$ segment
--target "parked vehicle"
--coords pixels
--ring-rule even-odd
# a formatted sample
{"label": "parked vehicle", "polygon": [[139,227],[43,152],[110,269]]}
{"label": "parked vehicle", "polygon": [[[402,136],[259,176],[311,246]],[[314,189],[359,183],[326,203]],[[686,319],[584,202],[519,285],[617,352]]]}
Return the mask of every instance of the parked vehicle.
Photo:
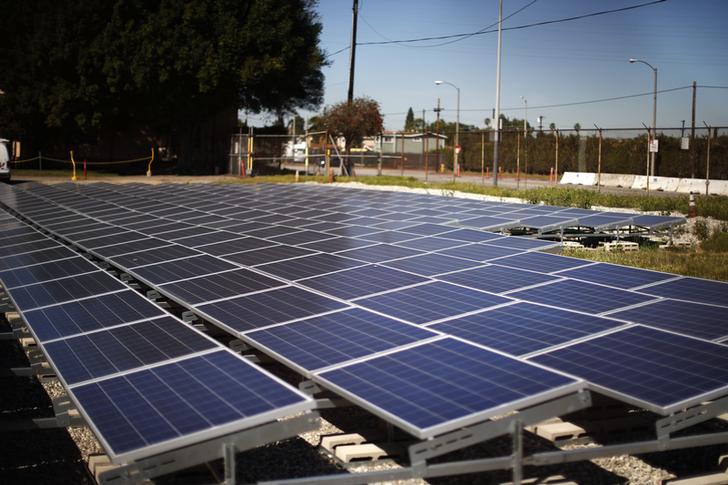
{"label": "parked vehicle", "polygon": [[9,140],[0,138],[0,181],[9,182],[11,177],[11,171],[9,166],[9,162],[10,158],[9,155],[8,146]]}

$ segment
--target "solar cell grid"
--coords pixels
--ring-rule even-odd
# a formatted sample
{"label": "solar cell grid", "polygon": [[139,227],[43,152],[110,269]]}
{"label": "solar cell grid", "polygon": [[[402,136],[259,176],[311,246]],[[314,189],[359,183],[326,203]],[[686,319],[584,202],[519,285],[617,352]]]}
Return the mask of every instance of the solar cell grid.
{"label": "solar cell grid", "polygon": [[655,299],[651,296],[624,290],[566,279],[544,285],[515,292],[508,295],[512,297],[538,303],[548,304],[592,314],[597,314],[646,302]]}
{"label": "solar cell grid", "polygon": [[129,242],[137,240],[147,239],[148,236],[138,232],[133,232],[123,232],[113,235],[85,240],[81,242],[77,242],[76,244],[82,247],[87,248],[92,250],[98,248],[106,246],[119,244],[123,242]]}
{"label": "solar cell grid", "polygon": [[71,391],[79,404],[81,412],[91,421],[113,459],[125,461],[158,453],[181,446],[174,439],[208,431],[207,437],[226,434],[237,429],[254,426],[284,415],[302,411],[311,407],[309,399],[229,352],[220,351],[100,381],[74,387]]}
{"label": "solar cell grid", "polygon": [[350,258],[372,263],[377,263],[400,258],[417,255],[422,253],[421,251],[410,249],[388,244],[376,244],[370,241],[364,241],[369,244],[368,246],[350,250],[342,251],[336,254]]}
{"label": "solar cell grid", "polygon": [[0,279],[6,289],[57,279],[73,275],[97,271],[99,268],[81,256],[61,260],[26,266],[0,272]]}
{"label": "solar cell grid", "polygon": [[285,285],[280,281],[249,270],[240,269],[202,277],[194,278],[179,282],[161,285],[159,289],[190,305],[236,296]]}
{"label": "solar cell grid", "polygon": [[314,254],[308,256],[272,263],[256,266],[260,270],[286,279],[292,281],[351,268],[364,264],[360,261],[330,254]]}
{"label": "solar cell grid", "polygon": [[449,338],[416,346],[318,374],[317,378],[342,393],[348,398],[388,420],[395,420],[404,429],[422,439],[506,412],[524,405],[531,400],[573,392],[581,384],[566,376]]}
{"label": "solar cell grid", "polygon": [[61,338],[163,315],[165,311],[133,291],[127,290],[100,296],[74,301],[41,309],[24,312],[23,317],[41,342],[54,339]]}
{"label": "solar cell grid", "polygon": [[164,262],[146,266],[137,267],[130,270],[136,276],[153,284],[162,284],[234,269],[237,267],[221,259],[206,255],[201,255],[177,260]]}
{"label": "solar cell grid", "polygon": [[560,278],[557,277],[509,268],[489,265],[485,266],[451,273],[436,277],[438,279],[458,284],[472,288],[495,293],[500,293],[538,284],[542,284],[551,281],[555,281]]}
{"label": "solar cell grid", "polygon": [[302,285],[339,298],[348,299],[356,298],[428,281],[428,279],[404,272],[376,265],[368,265],[299,281]]}
{"label": "solar cell grid", "polygon": [[525,252],[521,249],[515,249],[477,243],[462,245],[438,251],[438,254],[466,259],[471,261],[484,262],[494,260],[502,261],[499,258],[516,255]]}
{"label": "solar cell grid", "polygon": [[317,241],[301,245],[302,248],[329,253],[334,253],[340,251],[344,251],[374,245],[372,242],[353,238],[336,236],[331,235],[329,239]]}
{"label": "solar cell grid", "polygon": [[268,227],[250,230],[245,232],[246,235],[262,238],[273,238],[277,236],[281,236],[287,234],[294,234],[300,232],[300,229],[289,227],[272,225]]}
{"label": "solar cell grid", "polygon": [[481,263],[478,262],[434,253],[427,253],[429,254],[418,255],[401,259],[394,260],[383,263],[386,266],[424,276],[433,276],[437,274],[447,273],[477,266]]}
{"label": "solar cell grid", "polygon": [[217,344],[180,321],[170,317],[163,317],[47,343],[44,348],[51,361],[68,385],[72,385],[87,380],[96,379],[113,374],[214,348]]}
{"label": "solar cell grid", "polygon": [[390,244],[412,239],[417,238],[419,235],[414,234],[396,231],[383,231],[362,235],[358,237],[361,239],[366,240],[374,242],[389,243]]}
{"label": "solar cell grid", "polygon": [[274,245],[276,246],[266,247],[259,249],[251,250],[225,255],[224,259],[246,266],[252,266],[299,257],[307,255],[316,254],[312,251],[297,247],[284,245]]}
{"label": "solar cell grid", "polygon": [[66,302],[89,296],[125,289],[125,285],[110,275],[102,271],[80,275],[16,288],[8,291],[12,297],[16,308],[22,312],[35,308]]}
{"label": "solar cell grid", "polygon": [[683,277],[675,280],[668,281],[644,288],[640,290],[645,293],[658,296],[702,303],[707,303],[728,306],[728,283],[721,282],[696,278]]}
{"label": "solar cell grid", "polygon": [[218,302],[197,306],[197,310],[207,315],[213,320],[218,322],[237,332],[243,332],[271,325],[327,312],[343,308],[347,305],[338,301],[295,287],[285,287],[254,294],[250,296],[244,296]]}
{"label": "solar cell grid", "polygon": [[353,308],[330,314],[311,318],[248,333],[245,337],[270,352],[309,372],[343,362],[437,336],[439,334],[411,325],[407,324],[357,308]]}
{"label": "solar cell grid", "polygon": [[429,326],[428,328],[448,334],[510,354],[520,356],[541,350],[579,338],[609,330],[624,325],[623,322],[546,307],[521,302],[446,321]]}
{"label": "solar cell grid", "polygon": [[510,302],[510,299],[442,282],[433,282],[401,290],[394,291],[371,297],[355,300],[358,305],[413,323],[422,324],[466,313],[480,310],[493,306]]}
{"label": "solar cell grid", "polygon": [[[13,246],[9,248],[0,248],[0,254],[5,255],[0,258],[0,270],[6,270],[14,268],[20,268],[27,265],[38,264],[51,261],[69,258],[77,256],[77,253],[63,246],[57,244],[53,247],[31,252],[23,252],[19,254],[7,255],[18,250]],[[50,241],[50,239],[46,239],[42,241]]]}
{"label": "solar cell grid", "polygon": [[728,356],[726,346],[642,326],[634,326],[535,356],[531,360],[585,379],[598,390],[658,412],[665,414],[728,392]]}
{"label": "solar cell grid", "polygon": [[321,232],[308,230],[304,230],[298,232],[270,238],[270,240],[281,244],[299,245],[333,238],[333,235]]}
{"label": "solar cell grid", "polygon": [[558,275],[567,277],[606,285],[624,289],[629,289],[669,279],[675,278],[675,275],[653,271],[610,264],[600,263],[561,272]]}
{"label": "solar cell grid", "polygon": [[568,269],[594,264],[595,263],[585,260],[538,252],[527,252],[500,259],[494,264],[545,273],[551,273]]}
{"label": "solar cell grid", "polygon": [[[147,265],[170,261],[177,259],[190,257],[203,254],[201,252],[190,248],[164,241],[162,242],[167,246],[156,247],[140,250],[135,252],[128,252],[119,256],[112,257],[111,261],[122,268],[129,269]],[[132,251],[137,248],[125,244],[125,249]]]}
{"label": "solar cell grid", "polygon": [[710,340],[717,340],[728,335],[728,320],[725,307],[666,299],[623,311],[612,313],[608,316],[667,330]]}

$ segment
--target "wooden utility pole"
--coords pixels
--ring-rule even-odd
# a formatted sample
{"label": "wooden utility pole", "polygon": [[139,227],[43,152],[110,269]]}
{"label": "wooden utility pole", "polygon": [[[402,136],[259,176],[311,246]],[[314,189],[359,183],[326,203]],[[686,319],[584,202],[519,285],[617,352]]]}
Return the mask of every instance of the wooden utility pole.
{"label": "wooden utility pole", "polygon": [[424,159],[425,167],[425,171],[427,171],[427,154],[425,144],[426,138],[426,133],[425,112],[425,108],[422,111],[422,141],[421,139],[422,147],[422,156],[421,163]]}
{"label": "wooden utility pole", "polygon": [[558,129],[554,129],[555,141],[555,178],[557,182],[558,180],[559,166],[559,133]]}
{"label": "wooden utility pole", "polygon": [[351,104],[353,100],[355,67],[356,46],[357,28],[358,6],[358,0],[353,0],[352,15],[352,26],[350,50],[350,57],[349,76],[347,100],[348,104]]}
{"label": "wooden utility pole", "polygon": [[693,81],[692,88],[692,107],[691,126],[690,149],[691,174],[691,178],[695,178],[695,170],[696,166],[695,155],[695,129],[696,107],[696,94],[697,88],[696,81]]}

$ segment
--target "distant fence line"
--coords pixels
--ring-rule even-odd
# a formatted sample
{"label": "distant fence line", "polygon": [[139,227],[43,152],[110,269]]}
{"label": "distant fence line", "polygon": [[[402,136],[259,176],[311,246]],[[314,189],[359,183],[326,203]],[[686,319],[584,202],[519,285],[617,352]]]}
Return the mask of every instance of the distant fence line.
{"label": "distant fence line", "polygon": [[[514,127],[501,130],[499,166],[503,172],[548,175],[554,172],[560,175],[567,171],[596,172],[601,159],[601,172],[645,175],[649,156],[647,130],[643,128],[609,128],[600,130],[595,128],[575,130],[529,128],[526,137],[523,130]],[[346,157],[341,146],[335,146],[333,137],[324,132],[308,135],[234,135],[230,153],[229,170],[231,174],[240,174],[242,170],[255,171],[265,165],[305,165],[308,159],[309,169],[315,168],[337,166]],[[655,162],[655,176],[704,178],[708,169],[711,178],[728,179],[728,127],[696,128],[693,137],[690,128],[657,128],[658,151]],[[369,142],[370,150],[354,149],[351,154],[352,162],[360,166],[407,170],[452,170],[454,132],[444,132],[445,139],[439,141],[439,149],[434,148],[437,142],[433,136],[422,139],[419,150],[415,151],[411,143],[380,151],[376,143]],[[461,131],[459,137],[461,148],[459,163],[462,171],[479,172],[491,169],[493,160],[493,130]],[[388,132],[384,134],[397,140],[412,139],[416,134],[404,132]],[[297,146],[304,147],[307,153],[297,152],[290,147]]]}

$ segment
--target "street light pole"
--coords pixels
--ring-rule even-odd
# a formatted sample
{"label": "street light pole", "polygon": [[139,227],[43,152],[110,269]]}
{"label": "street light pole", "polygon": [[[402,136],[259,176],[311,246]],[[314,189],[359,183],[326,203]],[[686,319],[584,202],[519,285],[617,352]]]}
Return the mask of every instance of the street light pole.
{"label": "street light pole", "polygon": [[460,107],[460,88],[453,84],[447,81],[438,80],[434,82],[437,85],[447,84],[455,88],[457,92],[457,98],[456,121],[456,129],[453,153],[454,151],[453,160],[453,181],[455,178],[459,172],[459,167],[458,160],[459,156],[458,152],[459,142],[459,129]]}
{"label": "street light pole", "polygon": [[633,58],[629,58],[629,63],[640,63],[644,64],[653,70],[653,105],[652,130],[650,144],[650,176],[655,176],[655,159],[656,153],[653,148],[652,144],[656,138],[656,118],[657,96],[657,83],[658,69],[647,62],[643,60]]}

